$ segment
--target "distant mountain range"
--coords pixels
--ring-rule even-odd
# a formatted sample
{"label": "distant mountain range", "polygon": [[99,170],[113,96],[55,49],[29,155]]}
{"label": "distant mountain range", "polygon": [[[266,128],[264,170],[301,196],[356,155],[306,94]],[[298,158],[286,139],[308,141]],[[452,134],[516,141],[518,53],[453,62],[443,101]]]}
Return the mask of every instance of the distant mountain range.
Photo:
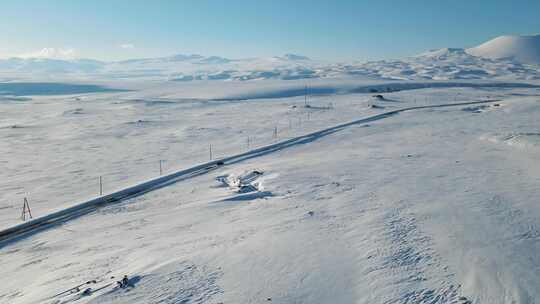
{"label": "distant mountain range", "polygon": [[245,81],[267,79],[280,79],[285,80],[319,78],[359,77],[373,79],[417,80],[422,79],[441,80],[464,79],[474,79],[535,80],[540,79],[540,34],[531,36],[501,36],[476,47],[467,49],[455,48],[448,48],[429,51],[419,55],[399,60],[387,60],[367,62],[333,63],[314,60],[302,55],[293,54],[264,58],[231,59],[218,56],[189,55],[181,54],[166,57],[133,59],[113,62],[107,62],[88,59],[65,60],[41,58],[12,58],[0,60],[0,76],[17,78],[66,77],[101,79],[150,79],[174,81],[229,80]]}

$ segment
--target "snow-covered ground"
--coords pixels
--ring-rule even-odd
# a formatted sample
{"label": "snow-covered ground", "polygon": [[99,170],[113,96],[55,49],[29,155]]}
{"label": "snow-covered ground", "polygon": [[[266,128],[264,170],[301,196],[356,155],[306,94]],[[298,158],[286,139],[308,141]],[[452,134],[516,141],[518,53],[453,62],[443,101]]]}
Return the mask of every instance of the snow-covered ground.
{"label": "snow-covered ground", "polygon": [[[210,144],[214,159],[243,151],[252,148],[386,111],[410,106],[497,99],[501,101],[491,104],[411,111],[369,123],[353,125],[310,142],[240,162],[101,209],[87,215],[0,246],[0,303],[534,303],[540,296],[540,247],[539,168],[540,137],[539,133],[540,89],[534,86],[480,87],[474,83],[421,86],[417,83],[397,84],[402,91],[383,93],[384,99],[372,97],[392,85],[383,82],[345,80],[309,82],[312,93],[305,108],[304,82],[106,82],[97,84],[120,91],[93,87],[74,93],[71,87],[37,95],[13,94],[1,96],[0,158],[0,227],[5,228],[19,222],[23,196],[28,198],[35,217],[99,194],[99,176],[103,176],[105,193],[159,175],[159,159],[165,172],[208,161]],[[116,289],[110,286],[84,298],[78,293],[53,296],[83,282],[97,280],[80,288],[107,286],[125,274],[131,276],[134,288]],[[71,95],[56,95],[63,90]]]}
{"label": "snow-covered ground", "polygon": [[[153,84],[141,90],[135,90],[136,85],[118,85],[126,92],[44,96],[38,95],[16,99],[9,98],[0,103],[3,119],[0,128],[0,150],[5,157],[1,164],[0,198],[3,203],[0,215],[0,227],[4,228],[18,222],[23,197],[29,197],[34,216],[39,216],[58,208],[63,208],[85,198],[93,197],[99,194],[99,177],[102,176],[104,193],[159,175],[160,159],[164,174],[179,168],[185,168],[209,160],[211,145],[213,159],[222,157],[373,114],[414,105],[483,100],[525,93],[537,94],[538,88],[520,88],[501,90],[494,88],[452,88],[441,90],[429,89],[384,93],[385,100],[378,100],[368,93],[308,96],[306,109],[306,96],[286,98],[266,98],[303,94],[304,88],[298,89],[290,83],[285,84],[273,83],[267,86],[205,83],[196,87],[185,84]],[[417,87],[416,83],[397,83],[393,84],[374,84],[352,87],[348,91],[368,91],[372,88]],[[322,87],[330,92],[341,89],[334,82]],[[244,100],[230,100],[235,98],[248,98]]]}

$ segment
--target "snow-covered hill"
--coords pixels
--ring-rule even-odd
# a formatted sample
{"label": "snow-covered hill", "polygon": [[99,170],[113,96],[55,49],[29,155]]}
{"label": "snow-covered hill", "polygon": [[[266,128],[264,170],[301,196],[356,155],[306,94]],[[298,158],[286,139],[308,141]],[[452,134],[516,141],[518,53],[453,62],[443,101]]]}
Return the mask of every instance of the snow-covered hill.
{"label": "snow-covered hill", "polygon": [[478,56],[495,59],[499,59],[506,58],[515,60],[524,63],[540,65],[540,34],[538,35],[506,36],[501,36],[491,40],[473,48],[467,49],[467,53]]}
{"label": "snow-covered hill", "polygon": [[46,58],[10,58],[8,59],[0,59],[0,73],[7,75],[11,74],[16,75],[22,75],[30,73],[45,74],[73,74],[77,73],[88,74],[95,73],[101,70],[107,63],[89,59],[74,59],[70,60]]}
{"label": "snow-covered hill", "polygon": [[343,73],[358,75],[365,75],[375,78],[383,79],[416,80],[426,79],[433,80],[474,79],[512,79],[527,80],[540,78],[540,67],[536,66],[531,66],[507,59],[500,59],[498,60],[475,56],[468,54],[464,49],[456,48],[443,48],[445,49],[432,50],[422,54],[400,60],[389,60],[370,62],[363,64],[341,66]]}
{"label": "snow-covered hill", "polygon": [[247,81],[271,79],[285,80],[338,78],[412,80],[451,80],[474,79],[523,80],[540,79],[540,35],[534,36],[502,36],[472,49],[450,48],[429,51],[416,56],[395,60],[386,60],[367,62],[356,62],[336,63],[314,60],[302,55],[292,54],[262,58],[247,58],[233,59],[216,56],[190,55],[180,54],[166,57],[134,59],[114,62],[106,62],[84,59],[73,59],[69,60],[38,58],[14,58],[0,60],[0,76],[24,78],[66,78],[99,79],[144,79],[178,81],[224,80],[231,81]]}

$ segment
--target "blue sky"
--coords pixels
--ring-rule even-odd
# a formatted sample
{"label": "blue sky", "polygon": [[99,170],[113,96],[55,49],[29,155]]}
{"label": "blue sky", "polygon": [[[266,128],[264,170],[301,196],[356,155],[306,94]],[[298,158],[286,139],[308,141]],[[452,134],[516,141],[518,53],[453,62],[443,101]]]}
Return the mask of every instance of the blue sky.
{"label": "blue sky", "polygon": [[197,53],[205,55],[217,55],[235,58],[279,55],[285,53],[298,53],[318,59],[335,60],[366,60],[402,57],[441,47],[470,47],[502,34],[540,34],[540,1],[463,0],[379,0],[375,1],[347,0],[322,1],[312,0],[186,0],[182,1],[104,0],[100,1],[76,0],[3,0],[0,4],[0,56],[31,54],[45,48],[59,49],[68,55],[106,60],[169,55],[179,53]]}

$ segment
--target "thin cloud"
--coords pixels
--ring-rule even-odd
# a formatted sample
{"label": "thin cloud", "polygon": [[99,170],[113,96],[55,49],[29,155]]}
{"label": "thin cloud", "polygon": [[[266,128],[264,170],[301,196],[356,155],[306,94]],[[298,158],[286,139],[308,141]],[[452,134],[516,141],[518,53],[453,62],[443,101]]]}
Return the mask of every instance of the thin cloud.
{"label": "thin cloud", "polygon": [[125,49],[134,49],[135,47],[135,45],[133,44],[127,43],[123,43],[125,44],[120,44],[120,48]]}

